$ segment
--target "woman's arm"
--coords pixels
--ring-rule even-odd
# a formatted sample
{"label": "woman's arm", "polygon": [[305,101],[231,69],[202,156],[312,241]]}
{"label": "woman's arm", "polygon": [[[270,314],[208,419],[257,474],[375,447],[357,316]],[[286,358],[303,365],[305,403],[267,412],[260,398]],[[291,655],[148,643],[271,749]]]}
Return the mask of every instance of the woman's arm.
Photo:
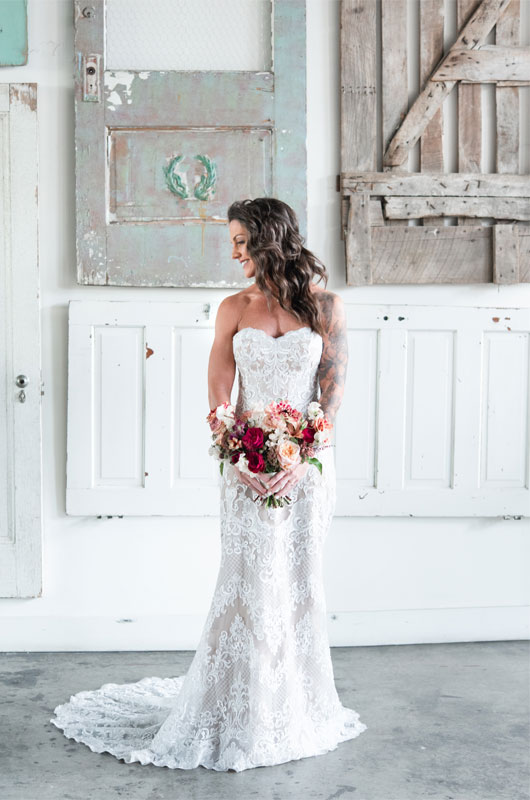
{"label": "woman's arm", "polygon": [[321,392],[320,403],[324,412],[330,421],[334,423],[336,414],[342,402],[348,362],[348,350],[346,321],[344,305],[342,298],[331,292],[322,293],[321,306],[325,330],[322,356],[318,370],[318,376]]}
{"label": "woman's arm", "polygon": [[208,394],[209,410],[215,408],[223,402],[230,402],[231,394],[235,376],[236,366],[233,354],[232,338],[237,329],[239,318],[239,304],[235,296],[229,296],[222,301],[218,309],[215,324],[215,337],[210,353],[208,367]]}

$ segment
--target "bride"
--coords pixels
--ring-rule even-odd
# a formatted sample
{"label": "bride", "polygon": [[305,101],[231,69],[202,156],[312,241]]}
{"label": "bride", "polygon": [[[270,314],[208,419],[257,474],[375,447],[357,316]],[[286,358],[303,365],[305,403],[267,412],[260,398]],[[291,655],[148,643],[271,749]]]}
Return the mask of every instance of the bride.
{"label": "bride", "polygon": [[[328,641],[322,567],[323,547],[336,503],[335,469],[332,447],[318,453],[323,472],[306,462],[289,471],[257,474],[239,471],[236,464],[226,463],[221,478],[220,520],[221,560],[216,586],[199,643],[187,674],[172,678],[147,677],[133,684],[104,684],[100,689],[80,692],[55,709],[53,722],[66,735],[98,753],[107,752],[124,761],[185,769],[201,766],[220,771],[240,771],[326,753],[368,729],[355,710],[343,707],[336,691]],[[238,376],[237,414],[282,399],[304,414],[310,402],[318,400],[332,423],[342,400],[348,354],[342,298],[312,283],[314,275],[327,280],[326,268],[302,243],[295,212],[285,203],[272,197],[234,202],[227,211],[233,258],[240,260],[245,277],[256,279],[250,286],[223,300],[219,307],[208,369],[209,406],[212,410],[230,399],[237,366]],[[269,493],[277,497],[288,495],[292,502],[277,508],[255,501]]]}

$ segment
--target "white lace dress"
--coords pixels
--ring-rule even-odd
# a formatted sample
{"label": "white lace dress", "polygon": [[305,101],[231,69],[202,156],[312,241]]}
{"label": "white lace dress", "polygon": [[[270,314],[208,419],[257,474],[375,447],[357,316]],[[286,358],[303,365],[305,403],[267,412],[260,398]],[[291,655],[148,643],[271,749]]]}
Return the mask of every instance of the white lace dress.
{"label": "white lace dress", "polygon": [[[222,478],[220,514],[221,562],[212,602],[194,658],[186,675],[170,678],[147,677],[133,684],[104,684],[100,689],[80,692],[55,709],[52,721],[68,737],[87,745],[93,752],[107,752],[124,761],[185,769],[201,766],[220,771],[238,771],[323,754],[347,739],[355,738],[367,728],[354,710],[343,707],[336,692],[328,639],[322,571],[323,546],[335,507],[335,471],[332,447],[320,452],[323,474],[312,466],[291,492],[292,504],[271,509],[254,502],[255,493],[236,478],[234,467],[226,464]],[[322,351],[322,337],[307,326],[275,338],[248,326],[234,335],[233,346],[239,377],[237,412],[282,398],[303,412],[318,395],[317,371]]]}

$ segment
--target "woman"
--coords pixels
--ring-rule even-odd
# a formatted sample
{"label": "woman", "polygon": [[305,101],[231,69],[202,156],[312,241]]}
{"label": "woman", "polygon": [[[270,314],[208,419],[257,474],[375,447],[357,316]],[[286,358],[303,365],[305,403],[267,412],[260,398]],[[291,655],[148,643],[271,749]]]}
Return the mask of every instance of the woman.
{"label": "woman", "polygon": [[[322,573],[322,552],[335,504],[335,472],[332,448],[318,453],[323,469],[304,463],[289,471],[257,475],[240,471],[236,464],[226,463],[221,480],[221,563],[211,606],[192,662],[186,675],[168,679],[151,677],[132,684],[107,684],[95,691],[79,693],[55,710],[54,725],[98,753],[106,751],[126,761],[188,770],[200,765],[215,770],[243,770],[325,753],[367,729],[354,710],[342,707],[336,691],[328,641]],[[339,297],[313,284],[314,275],[327,279],[325,267],[303,245],[294,211],[285,203],[272,197],[232,203],[228,211],[232,256],[240,261],[246,278],[256,278],[251,286],[223,300],[218,310],[208,372],[210,409],[230,400],[237,365],[240,382],[235,414],[281,399],[304,413],[311,401],[319,400],[327,417],[333,422],[342,398],[347,361],[347,346],[343,304]],[[272,508],[255,500],[269,492],[276,496],[289,495],[291,504]]]}

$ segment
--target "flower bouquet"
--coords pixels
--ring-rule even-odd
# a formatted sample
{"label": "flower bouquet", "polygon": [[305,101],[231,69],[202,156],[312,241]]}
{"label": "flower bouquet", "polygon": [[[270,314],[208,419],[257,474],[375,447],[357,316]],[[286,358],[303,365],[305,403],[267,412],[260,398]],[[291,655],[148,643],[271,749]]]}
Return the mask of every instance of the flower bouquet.
{"label": "flower bouquet", "polygon": [[[221,476],[225,461],[236,464],[240,471],[248,474],[273,473],[282,470],[289,471],[305,461],[314,465],[322,472],[322,464],[314,454],[330,445],[327,431],[334,426],[326,417],[318,401],[309,403],[305,416],[286,402],[270,402],[266,407],[244,412],[236,419],[234,406],[226,402],[211,410],[206,419],[212,430],[212,443],[208,453],[219,459]],[[270,495],[255,498],[269,507],[278,507],[292,501],[288,496],[277,497]]]}

